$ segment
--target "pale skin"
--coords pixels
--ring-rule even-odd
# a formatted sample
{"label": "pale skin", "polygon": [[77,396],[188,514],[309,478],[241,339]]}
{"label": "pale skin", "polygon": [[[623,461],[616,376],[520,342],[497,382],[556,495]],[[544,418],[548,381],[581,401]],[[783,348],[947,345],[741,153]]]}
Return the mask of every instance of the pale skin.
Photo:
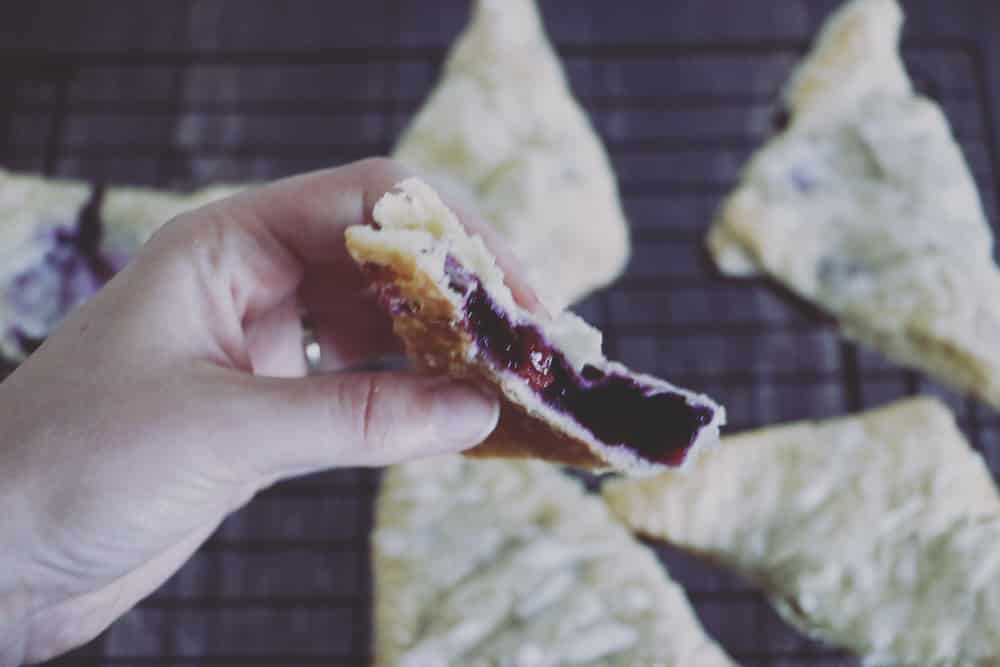
{"label": "pale skin", "polygon": [[[65,322],[0,388],[0,665],[42,661],[89,641],[176,571],[227,516],[264,488],[288,477],[343,466],[380,466],[436,454],[460,451],[481,442],[494,428],[500,411],[495,397],[463,383],[407,373],[307,373],[302,347],[302,312],[311,320],[327,371],[338,371],[399,350],[388,321],[364,290],[363,278],[344,248],[343,229],[366,221],[377,198],[408,174],[396,164],[382,158],[274,182],[177,218],[155,235],[131,264]],[[467,209],[456,209],[465,226],[487,239],[522,306],[543,312],[529,288],[518,280],[516,262],[483,222]]]}

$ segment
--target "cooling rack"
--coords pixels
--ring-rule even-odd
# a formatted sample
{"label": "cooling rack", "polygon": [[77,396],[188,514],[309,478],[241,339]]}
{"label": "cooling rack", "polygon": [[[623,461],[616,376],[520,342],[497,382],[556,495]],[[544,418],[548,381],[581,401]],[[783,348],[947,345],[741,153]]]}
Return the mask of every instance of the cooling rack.
{"label": "cooling rack", "polygon": [[[701,242],[718,200],[729,190],[749,153],[773,132],[778,88],[808,45],[807,34],[796,40],[654,42],[577,40],[559,43],[572,84],[611,151],[636,247],[627,276],[576,309],[604,329],[608,355],[707,392],[726,403],[734,431],[791,419],[837,415],[920,392],[940,395],[957,411],[963,429],[996,471],[1000,469],[1000,420],[996,413],[842,340],[826,318],[760,280],[733,281],[715,274],[704,256]],[[5,52],[0,71],[6,94],[0,102],[0,167],[105,181],[179,187],[270,178],[388,152],[396,135],[431,87],[445,52],[443,46],[407,46],[396,23],[379,46],[208,51],[179,49],[62,52],[32,49]],[[227,522],[177,575],[90,645],[52,664],[73,665],[364,665],[370,660],[370,575],[367,544],[379,474],[365,470],[346,470],[302,479],[267,490]],[[705,626],[741,664],[792,667],[857,665],[841,653],[803,638],[783,624],[749,585],[675,551],[652,545],[688,592]],[[989,81],[979,43],[957,39],[914,39],[906,42],[905,58],[919,86],[944,106],[974,171],[992,220],[996,221],[996,159]]]}

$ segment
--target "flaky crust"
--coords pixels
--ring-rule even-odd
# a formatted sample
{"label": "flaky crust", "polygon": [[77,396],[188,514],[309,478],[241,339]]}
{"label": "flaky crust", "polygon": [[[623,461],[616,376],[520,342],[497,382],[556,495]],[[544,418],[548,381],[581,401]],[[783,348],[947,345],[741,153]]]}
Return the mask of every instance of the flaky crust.
{"label": "flaky crust", "polygon": [[[469,451],[472,456],[534,458],[590,469],[614,469],[632,474],[651,474],[665,467],[640,459],[625,447],[604,445],[572,419],[546,406],[520,378],[496,369],[479,355],[474,338],[462,327],[464,297],[451,288],[443,271],[449,254],[478,277],[495,302],[519,321],[534,324],[565,353],[578,370],[587,362],[605,368],[600,333],[569,312],[562,314],[553,323],[541,322],[523,311],[514,301],[493,258],[479,237],[469,237],[451,212],[425,183],[411,178],[381,199],[375,207],[374,218],[381,228],[353,227],[346,232],[347,248],[358,264],[390,277],[401,303],[410,304],[393,313],[394,330],[405,343],[408,355],[423,370],[479,381],[499,390],[502,405],[499,425],[485,443]],[[712,444],[724,419],[724,410],[709,399],[648,376],[637,376],[642,380],[685,397],[690,405],[711,406],[716,417],[704,427],[693,449]],[[618,365],[609,365],[611,369],[628,370]]]}
{"label": "flaky crust", "polygon": [[608,157],[589,120],[572,95],[560,63],[545,34],[534,0],[477,0],[472,20],[451,50],[441,79],[398,143],[394,156],[436,182],[449,182],[469,191],[480,212],[497,228],[527,268],[528,277],[552,310],[559,310],[621,274],[629,254],[628,231]]}
{"label": "flaky crust", "polygon": [[[666,540],[732,568],[767,589],[783,616],[803,631],[867,657],[870,665],[1000,665],[999,542],[980,553],[963,551],[966,541],[982,546],[960,525],[1000,514],[1000,499],[984,460],[967,445],[948,409],[935,398],[905,400],[861,415],[822,422],[792,424],[725,439],[720,446],[700,457],[685,474],[670,473],[644,480],[610,482],[602,490],[614,514],[642,534]],[[990,607],[976,608],[977,600],[990,600]],[[989,564],[969,566],[976,557]]]}
{"label": "flaky crust", "polygon": [[973,178],[939,105],[913,93],[897,50],[903,14],[894,0],[853,0],[829,20],[812,52],[794,74],[784,95],[791,115],[790,126],[753,156],[736,191],[724,202],[709,237],[709,246],[721,270],[736,275],[766,273],[838,318],[845,335],[876,347],[899,363],[925,371],[1000,408],[1000,273],[992,259],[993,238]]}
{"label": "flaky crust", "polygon": [[665,575],[653,555],[610,518],[602,503],[586,494],[578,484],[547,464],[536,462],[476,461],[453,456],[392,467],[386,474],[378,501],[372,542],[375,588],[375,664],[384,667],[519,665],[537,667],[563,665],[718,667],[733,664],[702,630],[681,589]]}

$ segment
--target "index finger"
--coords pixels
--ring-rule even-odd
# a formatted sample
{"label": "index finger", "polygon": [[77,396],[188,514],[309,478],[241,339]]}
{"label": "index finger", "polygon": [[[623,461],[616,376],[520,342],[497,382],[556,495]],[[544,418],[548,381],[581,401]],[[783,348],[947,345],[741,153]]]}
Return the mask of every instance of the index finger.
{"label": "index finger", "polygon": [[[321,270],[325,276],[336,277],[341,286],[364,286],[364,277],[346,250],[343,233],[351,225],[371,223],[372,209],[379,198],[413,173],[397,162],[384,158],[374,158],[344,166],[287,178],[240,194],[216,204],[218,213],[271,236],[294,255],[306,271]],[[466,204],[458,203],[445,192],[443,198],[462,223],[475,234],[482,236],[504,274],[506,283],[521,306],[537,314],[547,314],[531,287],[524,278],[524,271],[507,244],[494,229]]]}

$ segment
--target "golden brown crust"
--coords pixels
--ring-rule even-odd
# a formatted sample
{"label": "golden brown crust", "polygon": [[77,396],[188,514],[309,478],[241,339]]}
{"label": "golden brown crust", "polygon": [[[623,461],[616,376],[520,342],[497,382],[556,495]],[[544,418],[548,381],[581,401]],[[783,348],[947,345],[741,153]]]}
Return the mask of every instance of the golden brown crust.
{"label": "golden brown crust", "polygon": [[532,416],[520,406],[508,400],[503,400],[500,421],[497,428],[485,442],[467,452],[469,456],[499,458],[535,458],[551,462],[587,469],[606,468],[608,463],[600,459],[582,442],[560,432]]}

